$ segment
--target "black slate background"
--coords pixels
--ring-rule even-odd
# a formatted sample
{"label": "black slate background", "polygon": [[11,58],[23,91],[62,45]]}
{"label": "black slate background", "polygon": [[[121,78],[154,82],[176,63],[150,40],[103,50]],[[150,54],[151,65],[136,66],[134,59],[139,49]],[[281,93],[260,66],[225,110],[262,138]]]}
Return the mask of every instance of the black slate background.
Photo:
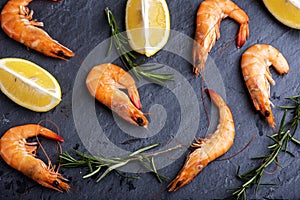
{"label": "black slate background", "polygon": [[[161,199],[217,199],[226,197],[230,193],[225,189],[237,186],[241,183],[235,178],[237,166],[241,165],[243,170],[249,169],[259,163],[249,159],[263,153],[270,142],[265,136],[274,132],[254,109],[249,98],[241,73],[240,64],[240,56],[248,47],[256,43],[265,43],[270,44],[279,49],[289,61],[290,67],[290,73],[283,77],[276,74],[274,70],[270,70],[277,84],[271,88],[271,100],[276,105],[281,105],[285,103],[284,97],[290,96],[299,93],[299,73],[300,32],[289,28],[279,23],[269,13],[261,1],[251,0],[246,1],[236,0],[235,2],[246,11],[250,18],[250,38],[241,49],[236,49],[234,41],[238,26],[233,20],[227,19],[221,23],[221,37],[212,50],[210,54],[219,69],[224,81],[228,104],[231,108],[235,119],[236,136],[234,145],[226,155],[232,155],[243,147],[255,133],[259,135],[256,139],[242,154],[233,158],[229,161],[215,162],[211,164],[189,184],[174,194],[163,191],[169,182],[158,183],[152,174],[140,174],[141,180],[126,179],[114,174],[109,175],[101,182],[97,184],[91,179],[85,180],[80,177],[86,173],[86,169],[61,169],[62,174],[70,179],[73,189],[68,193],[61,193],[42,187],[7,165],[4,161],[0,158],[0,199],[131,199],[154,198]],[[61,85],[63,98],[62,102],[54,109],[46,113],[36,113],[18,106],[0,92],[0,131],[1,135],[11,127],[28,123],[37,123],[42,120],[52,120],[60,127],[60,131],[65,140],[62,146],[65,152],[75,147],[82,151],[86,151],[77,134],[72,115],[72,91],[75,77],[82,62],[91,50],[101,42],[111,36],[104,11],[107,6],[112,10],[123,31],[126,0],[111,1],[83,0],[72,1],[64,0],[60,3],[42,0],[36,0],[29,5],[35,12],[34,18],[44,22],[46,31],[54,38],[74,51],[77,55],[68,62],[46,57],[27,48],[9,38],[0,30],[0,57],[18,57],[30,60],[43,67],[55,76]],[[281,155],[280,161],[284,168],[279,170],[275,175],[264,175],[263,182],[274,182],[277,186],[261,186],[257,194],[253,188],[248,191],[249,199],[300,199],[299,148],[291,145],[291,151],[297,156],[293,159],[287,155]],[[171,28],[194,38],[195,17],[200,0],[191,1],[167,0],[171,16]],[[99,113],[103,113],[105,126],[110,138],[118,146],[128,150],[132,150],[157,142],[165,143],[171,137],[164,135],[156,137],[156,141],[145,139],[123,144],[128,138],[122,135],[122,131],[115,127],[111,119],[109,110],[98,104],[97,108]],[[173,66],[184,75],[193,87],[200,102],[200,79],[195,79],[191,71],[191,65],[182,59],[165,51],[161,51],[146,61],[155,61]],[[164,88],[154,85],[148,85],[140,94],[146,111],[151,104],[165,102],[171,96]],[[158,171],[162,174],[174,178],[184,163],[185,155],[164,169]],[[204,135],[208,121],[202,113],[197,136]],[[170,134],[178,128],[175,121],[164,128],[164,134]],[[175,117],[178,105],[166,102],[165,109],[172,111]],[[279,109],[273,108],[276,120],[280,120],[282,113]],[[1,9],[7,1],[1,0]],[[146,94],[151,91],[152,97]],[[111,127],[115,132],[110,132]]]}

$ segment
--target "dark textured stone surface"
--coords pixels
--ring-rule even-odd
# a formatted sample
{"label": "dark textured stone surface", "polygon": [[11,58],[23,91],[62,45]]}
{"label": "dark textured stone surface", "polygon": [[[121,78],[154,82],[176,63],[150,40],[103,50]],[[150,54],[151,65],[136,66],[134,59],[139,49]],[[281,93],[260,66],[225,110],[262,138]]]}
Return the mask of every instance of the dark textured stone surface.
{"label": "dark textured stone surface", "polygon": [[[240,67],[240,56],[251,45],[257,43],[264,43],[271,44],[279,49],[286,57],[290,64],[290,73],[282,77],[271,71],[277,84],[271,88],[271,99],[276,106],[285,103],[284,97],[300,93],[299,72],[300,32],[289,28],[276,21],[268,12],[261,1],[251,0],[246,1],[236,0],[235,2],[246,11],[251,19],[250,26],[250,38],[241,49],[236,49],[234,41],[238,26],[234,21],[227,19],[221,23],[221,37],[212,50],[210,54],[219,69],[224,81],[227,97],[227,101],[234,115],[236,126],[236,136],[234,145],[226,155],[232,155],[243,147],[254,134],[259,134],[256,140],[240,155],[228,161],[215,162],[210,165],[188,185],[175,193],[161,192],[167,186],[167,182],[159,184],[152,174],[142,174],[139,180],[124,179],[115,174],[108,175],[102,182],[97,184],[92,180],[85,180],[80,177],[86,173],[86,169],[62,169],[63,175],[71,179],[72,190],[68,193],[61,193],[42,187],[10,167],[0,158],[0,199],[132,199],[138,199],[155,197],[159,199],[208,199],[223,198],[229,195],[225,188],[238,186],[240,183],[235,177],[237,166],[241,165],[242,169],[246,170],[258,164],[249,158],[262,154],[270,142],[265,136],[273,132],[259,114],[255,112],[244,83]],[[76,147],[83,152],[84,148],[76,132],[72,114],[72,91],[75,77],[83,60],[93,48],[110,36],[110,30],[107,24],[104,9],[108,6],[114,13],[123,31],[126,0],[111,1],[107,0],[100,1],[96,0],[64,0],[60,3],[55,3],[50,1],[36,0],[29,5],[35,12],[34,18],[44,22],[46,31],[53,37],[74,51],[77,56],[66,62],[46,57],[27,48],[7,37],[4,32],[0,30],[0,57],[21,57],[37,63],[53,74],[61,84],[63,100],[55,109],[46,113],[35,113],[18,106],[0,92],[0,133],[2,134],[11,127],[27,123],[35,123],[45,119],[54,121],[60,128],[61,134],[66,139],[62,145],[64,152]],[[129,150],[137,149],[142,146],[156,142],[166,143],[178,128],[176,124],[180,119],[176,118],[178,105],[167,101],[174,98],[166,89],[153,85],[148,85],[140,89],[142,100],[145,110],[153,104],[163,104],[166,110],[173,115],[162,132],[153,138],[133,140],[133,137],[116,135],[120,130],[114,126],[109,110],[98,104],[97,109],[97,115],[101,115],[101,124],[107,132],[108,137],[119,147]],[[255,195],[254,187],[248,191],[248,198],[267,199],[300,199],[299,148],[292,145],[290,147],[297,158],[292,158],[287,155],[282,155],[280,161],[284,168],[279,170],[275,175],[264,175],[263,182],[275,182],[277,186],[261,186],[259,190]],[[171,15],[171,28],[192,37],[194,36],[195,17],[200,0],[176,1],[167,0]],[[175,68],[186,77],[194,89],[200,102],[200,79],[195,79],[191,71],[191,65],[182,59],[165,51],[161,51],[147,61],[164,63]],[[175,176],[182,166],[185,159],[185,155],[159,172],[171,178]],[[207,122],[204,114],[202,113],[197,136],[204,134]],[[279,109],[273,108],[276,121],[280,120],[282,113]],[[6,1],[1,0],[0,7],[2,8]]]}

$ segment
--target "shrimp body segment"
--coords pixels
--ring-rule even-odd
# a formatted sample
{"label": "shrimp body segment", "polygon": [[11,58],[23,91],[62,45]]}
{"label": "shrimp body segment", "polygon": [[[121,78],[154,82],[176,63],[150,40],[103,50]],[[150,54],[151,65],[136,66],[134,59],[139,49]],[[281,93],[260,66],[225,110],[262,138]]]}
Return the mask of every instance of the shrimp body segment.
{"label": "shrimp body segment", "polygon": [[283,55],[275,48],[269,45],[265,44],[257,44],[252,46],[243,53],[241,61],[242,72],[247,87],[253,102],[254,106],[256,110],[260,111],[263,116],[265,116],[269,124],[274,128],[275,126],[274,117],[272,113],[271,107],[272,103],[269,99],[270,97],[270,83],[274,86],[275,82],[272,78],[272,75],[269,70],[269,66],[273,65],[274,69],[280,74],[285,74],[289,72],[289,65],[287,61]]}
{"label": "shrimp body segment", "polygon": [[62,192],[64,190],[69,190],[70,186],[62,181],[68,181],[62,175],[57,172],[55,172],[53,168],[48,167],[42,160],[35,158],[37,148],[36,143],[30,143],[26,142],[26,138],[35,137],[40,135],[47,138],[62,142],[65,140],[50,130],[39,125],[31,124],[26,125],[14,127],[10,129],[1,137],[0,142],[0,154],[3,159],[8,165],[21,172],[25,175],[37,182],[43,186]]}
{"label": "shrimp body segment", "polygon": [[[124,119],[129,122],[135,125],[147,127],[148,121],[144,115],[140,110],[142,107],[140,100],[139,94],[134,81],[130,74],[118,66],[110,63],[106,64],[101,64],[94,67],[92,69],[89,73],[86,79],[86,84],[90,94],[117,114]],[[130,98],[122,91],[119,89],[126,89]]]}
{"label": "shrimp body segment", "polygon": [[226,153],[230,148],[233,145],[235,132],[233,117],[230,109],[221,97],[217,93],[212,90],[207,90],[212,100],[219,109],[219,123],[217,129],[214,133],[203,139],[202,138],[194,143],[190,146],[196,149],[193,152],[189,154],[183,167],[177,176],[168,186],[170,191],[176,191],[193,180],[195,176],[199,174],[209,163]]}
{"label": "shrimp body segment", "polygon": [[200,5],[198,9],[197,15],[196,24],[197,25],[195,34],[193,50],[193,58],[194,66],[193,70],[196,76],[200,74],[204,68],[207,58],[208,54],[214,45],[216,41],[220,38],[220,26],[221,20],[229,16],[229,17],[233,19],[240,24],[239,32],[237,38],[237,47],[240,48],[245,42],[249,36],[249,28],[248,26],[249,18],[243,10],[230,0],[204,0]]}
{"label": "shrimp body segment", "polygon": [[33,15],[33,11],[29,11],[28,4],[33,0],[9,0],[2,10],[0,17],[1,25],[4,32],[11,38],[23,44],[28,47],[37,51],[47,56],[58,58],[65,60],[75,55],[71,50],[58,43],[57,41],[52,39],[46,32],[39,27],[43,27],[43,23],[32,20]]}

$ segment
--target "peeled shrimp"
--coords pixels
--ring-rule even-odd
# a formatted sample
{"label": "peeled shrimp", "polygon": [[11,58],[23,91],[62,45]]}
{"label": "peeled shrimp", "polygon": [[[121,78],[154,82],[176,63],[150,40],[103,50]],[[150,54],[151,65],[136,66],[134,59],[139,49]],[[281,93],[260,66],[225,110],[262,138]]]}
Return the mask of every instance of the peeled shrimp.
{"label": "peeled shrimp", "polygon": [[247,49],[242,56],[241,64],[243,76],[247,87],[252,99],[254,105],[256,110],[260,111],[263,116],[265,116],[269,124],[274,128],[275,126],[274,117],[270,106],[271,102],[269,99],[270,97],[270,86],[269,81],[273,86],[275,83],[269,70],[269,66],[273,65],[276,71],[280,74],[286,74],[289,70],[289,66],[287,61],[281,53],[275,48],[269,45],[265,44],[256,44]]}
{"label": "peeled shrimp", "polygon": [[[142,107],[140,100],[139,94],[134,81],[130,74],[114,64],[109,63],[95,66],[89,73],[86,79],[86,84],[89,91],[96,99],[105,105],[121,117],[127,121],[135,125],[147,127],[148,121],[144,115],[140,110]],[[119,89],[127,89],[130,98],[122,91]]]}

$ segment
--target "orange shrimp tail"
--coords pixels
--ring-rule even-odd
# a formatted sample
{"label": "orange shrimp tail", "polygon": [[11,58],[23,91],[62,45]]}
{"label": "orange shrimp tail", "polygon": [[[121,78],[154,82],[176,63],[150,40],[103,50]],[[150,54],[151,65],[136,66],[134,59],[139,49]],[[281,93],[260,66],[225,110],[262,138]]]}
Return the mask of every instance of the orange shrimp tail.
{"label": "orange shrimp tail", "polygon": [[48,129],[41,126],[39,126],[38,133],[43,136],[49,139],[56,140],[54,141],[64,142],[64,139],[63,138],[52,131]]}
{"label": "orange shrimp tail", "polygon": [[246,41],[249,37],[249,28],[248,23],[244,23],[246,24],[241,24],[239,30],[239,32],[237,38],[237,48],[239,48],[243,46]]}
{"label": "orange shrimp tail", "polygon": [[189,183],[206,167],[209,162],[208,159],[203,159],[201,158],[202,154],[200,153],[199,155],[199,153],[201,150],[201,148],[199,148],[197,149],[189,155],[183,167],[179,173],[173,181],[168,184],[170,185],[166,186],[169,188],[169,192],[176,191]]}
{"label": "orange shrimp tail", "polygon": [[200,44],[196,41],[194,41],[193,52],[193,72],[197,78],[198,77],[200,73],[201,74],[204,68],[207,57],[207,56],[208,55],[203,53],[204,50],[202,50]]}

